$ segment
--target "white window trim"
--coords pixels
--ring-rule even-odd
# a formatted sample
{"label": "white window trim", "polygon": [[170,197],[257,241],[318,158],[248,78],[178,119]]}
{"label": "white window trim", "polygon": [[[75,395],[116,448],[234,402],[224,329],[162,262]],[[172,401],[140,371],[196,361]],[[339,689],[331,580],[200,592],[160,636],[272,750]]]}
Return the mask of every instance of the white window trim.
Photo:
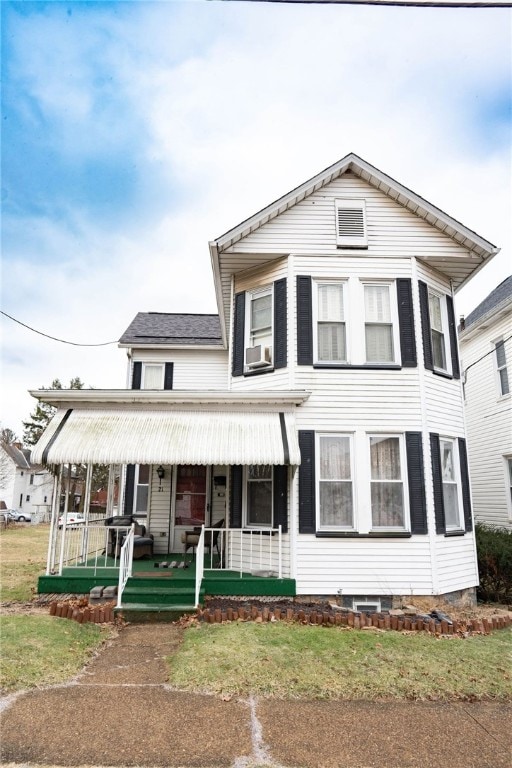
{"label": "white window trim", "polygon": [[[494,373],[499,400],[511,397],[511,372],[505,344],[505,340],[502,336],[492,341],[493,353],[493,363]],[[509,393],[502,393],[500,370],[504,369],[507,371],[508,382],[509,386]],[[505,356],[505,365],[498,368],[497,347],[498,343],[503,343],[503,348]]]}
{"label": "white window trim", "polygon": [[[446,518],[446,508],[445,511],[445,528],[447,532],[465,531],[464,509],[462,491],[462,483],[460,467],[460,459],[458,439],[450,436],[440,435],[439,439],[441,463],[441,483],[443,487],[444,485],[442,474],[442,442],[448,442],[452,444],[455,480],[457,491],[458,517],[458,524],[454,525],[448,525]],[[443,507],[444,505],[444,486],[443,488]]]}
{"label": "white window trim", "polygon": [[[446,296],[441,292],[428,286],[428,304],[431,342],[432,350],[432,362],[434,370],[445,374],[452,375],[451,356],[451,344],[449,332],[448,313],[447,309]],[[430,296],[438,297],[440,304],[442,329],[446,367],[442,368],[435,365],[434,358],[434,347],[432,333],[432,319],[430,315]]]}
{"label": "white window trim", "polygon": [[[315,432],[315,472],[316,482],[315,495],[316,501],[315,505],[316,511],[316,530],[326,532],[330,531],[337,532],[358,532],[358,522],[357,513],[358,509],[357,496],[357,484],[355,474],[355,434],[352,432],[334,431],[330,432],[322,431],[320,432]],[[350,450],[350,467],[352,491],[353,522],[351,526],[335,525],[321,525],[320,490],[321,477],[320,473],[321,451],[320,445],[322,437],[345,437],[349,438]]]}
{"label": "white window trim", "polygon": [[[368,469],[368,482],[370,489],[370,501],[369,505],[370,523],[370,530],[374,532],[410,532],[411,529],[407,464],[407,456],[405,440],[405,434],[393,432],[380,432],[375,430],[366,433]],[[403,493],[403,526],[374,526],[371,505],[371,488],[372,482],[401,482]],[[373,481],[371,477],[371,448],[370,437],[391,438],[398,438],[399,442],[401,478],[400,481],[387,480],[379,481]]]}
{"label": "white window trim", "polygon": [[164,390],[165,370],[165,363],[158,361],[143,361],[142,364],[141,389],[145,390],[146,388],[145,384],[146,372],[146,367],[160,367],[161,371],[161,379],[159,389]]}
{"label": "white window trim", "polygon": [[[136,463],[135,468],[133,495],[133,503],[132,514],[134,517],[149,518],[149,514],[151,502],[151,487],[153,471],[153,467],[149,465],[149,472],[148,483],[139,483],[139,475],[140,465]],[[144,511],[137,511],[137,502],[138,488],[142,486],[147,486],[148,490],[147,499],[147,509]]]}
{"label": "white window trim", "polygon": [[[335,198],[335,224],[336,244],[338,248],[357,248],[368,249],[368,235],[366,209],[366,200],[363,198]],[[343,209],[348,210],[355,210],[362,211],[363,233],[359,236],[355,234],[343,236],[339,231],[339,211]]]}
{"label": "white window trim", "polygon": [[[374,366],[401,365],[400,331],[399,326],[398,305],[396,280],[382,279],[365,279],[359,280],[362,288],[361,305],[363,317],[362,332],[362,348],[364,351],[364,364]],[[366,322],[365,299],[364,290],[365,286],[385,286],[389,288],[390,311],[392,328],[393,356],[393,360],[379,362],[367,361],[366,348]]]}
{"label": "white window trim", "polygon": [[[349,282],[348,279],[319,279],[313,279],[313,284],[314,288],[312,297],[313,317],[313,359],[315,364],[324,365],[348,365],[351,356],[350,351],[351,326],[349,322],[350,312]],[[319,288],[326,285],[341,285],[343,294],[344,321],[345,329],[345,342],[346,360],[319,360],[318,353],[318,326],[319,322],[318,300]]]}
{"label": "white window trim", "polygon": [[251,338],[251,304],[253,299],[267,295],[271,295],[271,332],[272,340],[270,346],[270,363],[255,370],[267,370],[273,368],[274,352],[274,295],[273,284],[269,284],[258,288],[250,289],[246,291],[245,311],[244,356],[244,372],[254,372],[255,369],[249,366],[246,361],[246,349],[253,346]]}
{"label": "white window trim", "polygon": [[249,481],[249,466],[243,466],[243,499],[242,503],[243,515],[243,528],[255,530],[264,529],[272,529],[274,517],[274,508],[273,501],[274,485],[273,466],[271,466],[271,475],[270,479],[271,485],[271,508],[270,523],[261,523],[257,525],[248,521],[248,482],[258,482],[256,481]]}
{"label": "white window trim", "polygon": [[512,479],[510,466],[512,466],[512,455],[505,455],[504,458],[505,485],[506,495],[506,500],[508,516],[508,520],[512,523]]}

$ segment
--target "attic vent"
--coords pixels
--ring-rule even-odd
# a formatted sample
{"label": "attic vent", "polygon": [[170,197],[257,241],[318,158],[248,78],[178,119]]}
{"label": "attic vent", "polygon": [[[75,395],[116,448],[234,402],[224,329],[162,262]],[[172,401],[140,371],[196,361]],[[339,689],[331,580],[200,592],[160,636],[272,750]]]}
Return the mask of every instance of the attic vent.
{"label": "attic vent", "polygon": [[351,200],[341,199],[336,201],[336,235],[338,247],[367,248],[366,214],[365,205],[365,200]]}

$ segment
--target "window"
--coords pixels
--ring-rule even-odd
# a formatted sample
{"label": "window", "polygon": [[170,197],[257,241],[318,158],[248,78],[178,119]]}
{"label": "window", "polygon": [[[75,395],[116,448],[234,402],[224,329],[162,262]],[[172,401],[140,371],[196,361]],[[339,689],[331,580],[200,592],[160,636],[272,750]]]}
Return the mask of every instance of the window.
{"label": "window", "polygon": [[394,362],[393,331],[390,298],[390,286],[381,284],[375,285],[365,284],[364,288],[365,330],[366,362]]}
{"label": "window", "polygon": [[365,200],[361,199],[352,200],[346,199],[339,199],[335,201],[336,221],[336,239],[337,247],[367,248],[368,243],[367,239],[366,216]]}
{"label": "window", "polygon": [[335,529],[354,528],[354,509],[353,498],[351,437],[347,435],[318,435],[318,492],[319,528]]}
{"label": "window", "polygon": [[246,367],[250,369],[256,367],[265,367],[271,365],[272,361],[273,327],[273,294],[272,287],[267,287],[247,293],[246,342]]}
{"label": "window", "polygon": [[510,393],[510,389],[508,376],[506,355],[504,341],[500,340],[495,343],[496,361],[496,366],[498,377],[498,382],[500,397]]}
{"label": "window", "polygon": [[134,509],[134,515],[139,517],[146,516],[148,511],[149,489],[150,469],[149,465],[138,465],[136,473]]}
{"label": "window", "polygon": [[443,309],[441,297],[436,294],[429,292],[428,298],[429,302],[429,311],[431,331],[431,336],[433,363],[434,367],[443,371],[447,370],[444,324]]}
{"label": "window", "polygon": [[32,474],[30,475],[29,484],[32,485],[34,484],[34,474]]}
{"label": "window", "polygon": [[458,459],[456,441],[448,438],[440,438],[439,444],[440,448],[442,488],[446,531],[463,529],[461,516],[462,508],[460,497],[460,486],[458,470]]}
{"label": "window", "polygon": [[345,285],[340,282],[331,282],[327,283],[317,283],[317,332],[316,343],[317,347],[316,360],[323,362],[343,362],[347,360],[346,344],[345,303],[344,297]]}
{"label": "window", "polygon": [[507,495],[507,500],[509,513],[509,517],[512,521],[512,457],[508,457],[505,459],[506,465],[506,473]]}
{"label": "window", "polygon": [[151,364],[145,363],[143,366],[143,376],[142,389],[149,390],[154,389],[159,390],[163,389],[163,384],[164,368],[163,364]]}
{"label": "window", "polygon": [[29,502],[30,502],[30,495],[27,495],[26,497],[26,501]]}
{"label": "window", "polygon": [[247,478],[246,489],[247,493],[246,506],[246,518],[247,526],[262,527],[271,527],[273,511],[272,508],[272,467],[269,465],[251,465],[247,467]]}
{"label": "window", "polygon": [[401,441],[398,436],[374,435],[370,437],[371,496],[372,528],[405,528],[404,490],[402,475],[402,467],[403,463],[401,455],[402,451]]}

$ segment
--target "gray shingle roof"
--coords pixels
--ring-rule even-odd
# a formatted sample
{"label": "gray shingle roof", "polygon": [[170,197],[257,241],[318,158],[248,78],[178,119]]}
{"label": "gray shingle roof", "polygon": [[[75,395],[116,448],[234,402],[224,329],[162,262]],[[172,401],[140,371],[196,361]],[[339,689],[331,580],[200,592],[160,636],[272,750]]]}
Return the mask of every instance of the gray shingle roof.
{"label": "gray shingle roof", "polygon": [[193,345],[208,345],[217,346],[222,345],[220,324],[218,315],[201,314],[184,314],[149,312],[139,312],[119,340],[119,344],[128,344],[132,346],[155,345],[161,344],[174,346]]}
{"label": "gray shingle roof", "polygon": [[510,275],[489,294],[465,319],[465,330],[485,316],[491,313],[501,305],[506,303],[512,299],[512,275]]}
{"label": "gray shingle roof", "polygon": [[1,446],[5,452],[20,469],[31,469],[30,458],[30,449],[19,448],[15,445],[2,442]]}

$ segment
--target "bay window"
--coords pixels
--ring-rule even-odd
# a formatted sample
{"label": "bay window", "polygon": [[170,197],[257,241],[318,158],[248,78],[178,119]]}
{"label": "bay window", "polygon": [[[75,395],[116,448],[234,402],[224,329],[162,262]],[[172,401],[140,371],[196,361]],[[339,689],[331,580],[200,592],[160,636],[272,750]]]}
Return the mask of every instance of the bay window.
{"label": "bay window", "polygon": [[440,448],[442,488],[446,531],[463,529],[463,522],[461,516],[462,511],[459,496],[460,487],[459,474],[457,469],[458,465],[458,459],[456,441],[448,438],[440,438],[439,444]]}
{"label": "bay window", "polygon": [[370,474],[371,496],[372,528],[405,528],[405,514],[404,487],[402,475],[402,468],[403,464],[401,440],[398,436],[374,435],[369,437],[370,443]]}
{"label": "bay window", "polygon": [[318,439],[318,488],[319,528],[336,529],[353,528],[354,522],[354,508],[353,497],[351,436],[336,434],[319,434]]}
{"label": "bay window", "polygon": [[441,298],[439,295],[429,292],[428,298],[432,349],[433,365],[435,369],[439,369],[445,371],[447,370],[446,353],[445,328],[444,315]]}

